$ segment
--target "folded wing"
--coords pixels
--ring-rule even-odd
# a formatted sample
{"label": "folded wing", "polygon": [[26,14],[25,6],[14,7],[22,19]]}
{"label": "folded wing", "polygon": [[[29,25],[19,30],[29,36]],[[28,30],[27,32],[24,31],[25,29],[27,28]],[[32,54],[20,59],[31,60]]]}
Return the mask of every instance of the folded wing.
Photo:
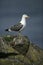
{"label": "folded wing", "polygon": [[20,23],[17,24],[10,27],[12,28],[9,28],[13,31],[18,31],[24,26]]}

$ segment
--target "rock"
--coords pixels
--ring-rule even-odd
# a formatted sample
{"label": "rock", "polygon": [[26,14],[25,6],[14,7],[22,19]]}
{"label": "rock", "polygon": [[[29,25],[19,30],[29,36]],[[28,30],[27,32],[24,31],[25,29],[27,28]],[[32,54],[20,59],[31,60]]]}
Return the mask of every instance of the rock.
{"label": "rock", "polygon": [[[8,42],[9,41],[5,41],[3,37],[0,37],[0,54],[1,52],[4,53],[2,52],[7,53],[15,53],[13,52],[17,53],[15,52],[19,53],[17,51],[7,44]],[[8,39],[7,36],[6,38]],[[6,43],[5,44],[5,42],[6,42]]]}
{"label": "rock", "polygon": [[[0,37],[0,65],[4,65],[2,64],[7,65],[5,64],[10,65],[43,65],[43,49],[40,48],[36,45],[30,42],[29,38],[26,36],[16,36],[18,35],[14,36],[6,35],[8,36]],[[6,57],[5,58],[5,56],[6,56]],[[3,59],[3,57],[4,57],[4,58]]]}
{"label": "rock", "polygon": [[20,53],[25,55],[27,52],[29,48],[30,44],[30,39],[29,41],[28,37],[24,36],[19,37],[21,38],[16,37],[15,42],[14,40],[15,45],[13,45],[13,48],[20,52]]}

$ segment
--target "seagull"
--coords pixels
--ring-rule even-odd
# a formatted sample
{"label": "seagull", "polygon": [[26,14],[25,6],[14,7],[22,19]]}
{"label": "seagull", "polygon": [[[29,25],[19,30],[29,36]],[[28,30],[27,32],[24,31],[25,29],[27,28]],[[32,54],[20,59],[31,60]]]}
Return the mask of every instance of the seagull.
{"label": "seagull", "polygon": [[19,31],[20,32],[25,28],[26,24],[26,19],[30,17],[29,16],[25,14],[23,14],[20,22],[14,25],[7,29],[4,30],[6,31],[10,31],[8,32],[15,31]]}

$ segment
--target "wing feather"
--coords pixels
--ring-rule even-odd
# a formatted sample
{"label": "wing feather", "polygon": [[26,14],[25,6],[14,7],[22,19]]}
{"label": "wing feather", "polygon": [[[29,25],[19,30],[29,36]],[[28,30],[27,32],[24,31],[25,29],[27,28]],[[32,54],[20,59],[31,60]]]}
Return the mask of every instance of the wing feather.
{"label": "wing feather", "polygon": [[10,27],[12,28],[9,28],[13,31],[18,31],[24,26],[20,23],[17,24]]}

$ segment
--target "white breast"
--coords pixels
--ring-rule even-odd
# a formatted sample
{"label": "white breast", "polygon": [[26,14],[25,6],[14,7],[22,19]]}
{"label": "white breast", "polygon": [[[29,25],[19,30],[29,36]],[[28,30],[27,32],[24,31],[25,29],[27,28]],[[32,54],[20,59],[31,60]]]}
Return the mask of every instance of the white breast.
{"label": "white breast", "polygon": [[25,18],[21,18],[23,19],[19,22],[24,26],[20,29],[20,31],[25,28],[26,24],[26,22]]}

